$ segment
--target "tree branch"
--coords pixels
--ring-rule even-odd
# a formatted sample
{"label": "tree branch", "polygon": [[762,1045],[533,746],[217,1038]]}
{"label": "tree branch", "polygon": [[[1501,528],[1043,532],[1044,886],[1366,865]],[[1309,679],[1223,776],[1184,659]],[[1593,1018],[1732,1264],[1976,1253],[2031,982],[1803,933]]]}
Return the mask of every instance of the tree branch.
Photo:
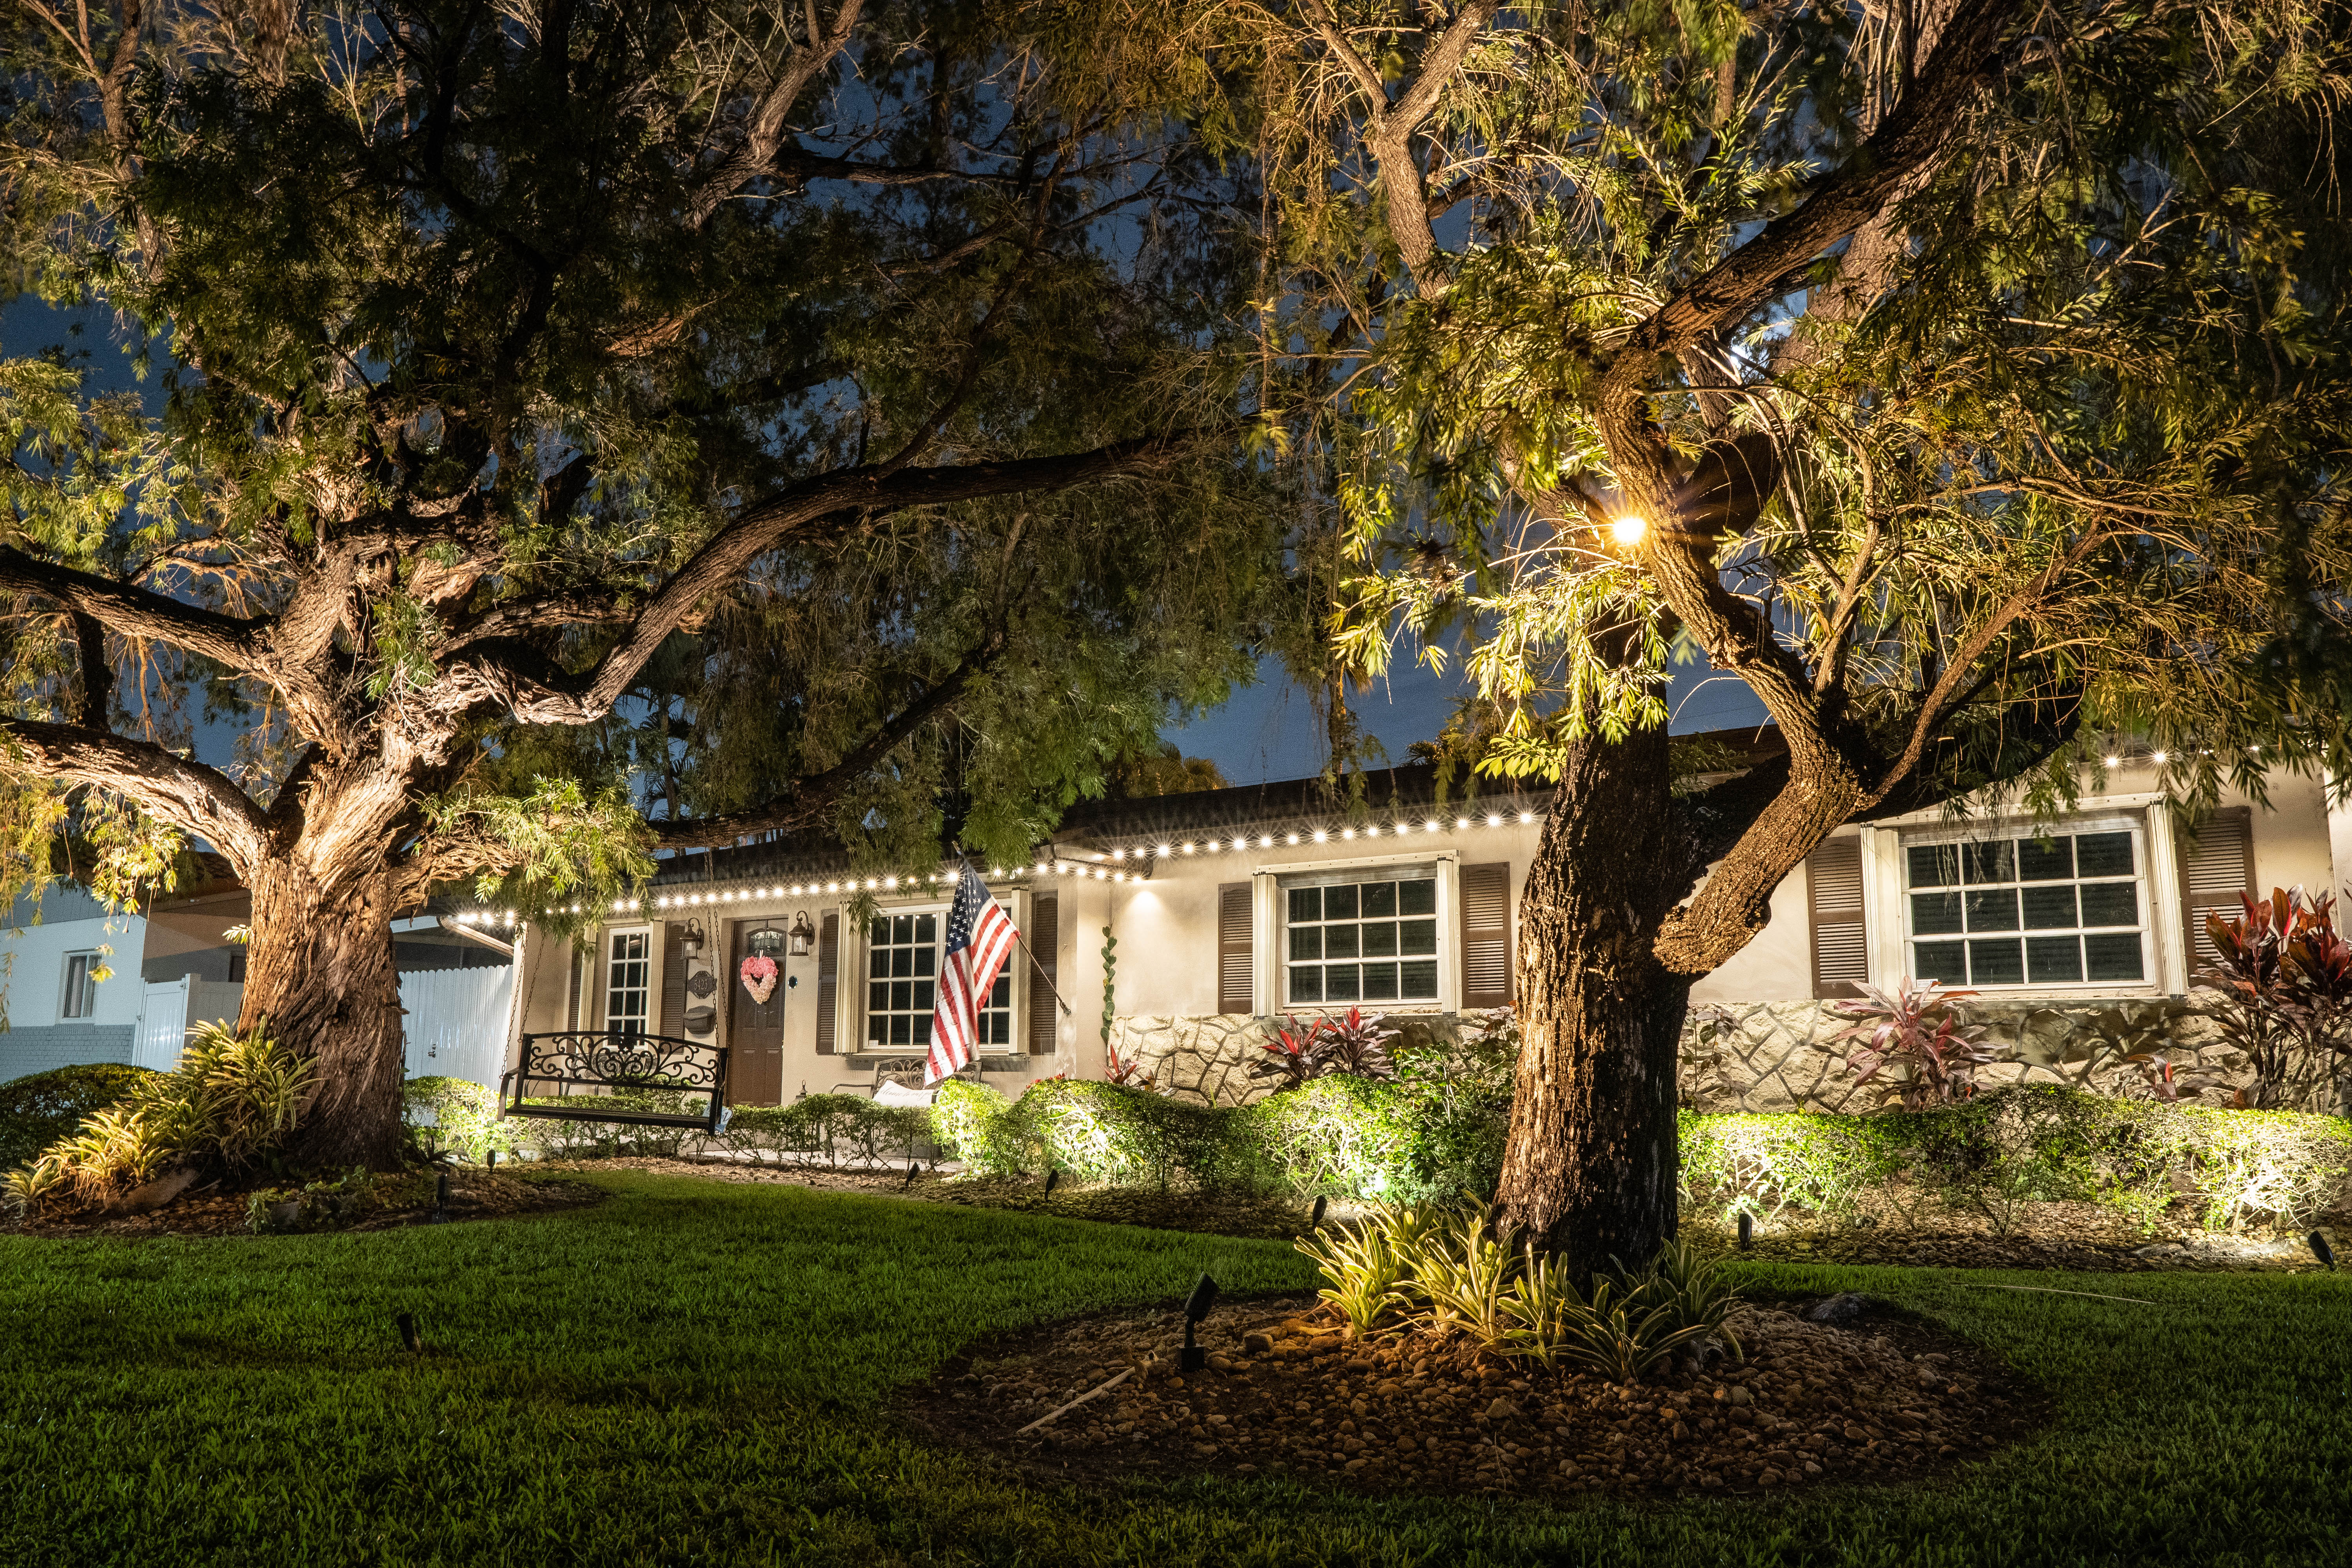
{"label": "tree branch", "polygon": [[1006,642],[1002,632],[993,633],[946,678],[929,688],[833,766],[798,782],[790,795],[752,808],[709,817],[649,823],[656,848],[687,849],[723,846],[752,834],[805,828],[847,788],[911,734],[947,710],[966,693],[973,679],[992,666],[1002,655]]}
{"label": "tree branch", "polygon": [[478,694],[507,693],[515,716],[530,723],[590,722],[608,710],[667,636],[690,619],[698,606],[729,589],[759,556],[789,544],[838,541],[875,517],[899,510],[1024,491],[1058,489],[1100,479],[1144,474],[1174,466],[1225,427],[1192,428],[1106,446],[1083,453],[886,472],[877,465],[808,479],[742,511],[698,551],[641,609],[625,637],[578,682],[515,680],[516,670],[493,668],[486,657],[456,676]]}
{"label": "tree branch", "polygon": [[228,858],[240,875],[248,877],[268,854],[268,823],[259,809],[227,776],[208,766],[178,756],[158,745],[80,728],[0,716],[0,763],[44,777],[126,795],[152,815],[212,845]]}
{"label": "tree branch", "polygon": [[97,574],[44,562],[12,546],[0,544],[0,588],[35,594],[48,598],[76,616],[84,616],[127,637],[162,642],[246,673],[260,673],[259,637],[268,622],[243,619],[189,605],[146,589],[125,585]]}

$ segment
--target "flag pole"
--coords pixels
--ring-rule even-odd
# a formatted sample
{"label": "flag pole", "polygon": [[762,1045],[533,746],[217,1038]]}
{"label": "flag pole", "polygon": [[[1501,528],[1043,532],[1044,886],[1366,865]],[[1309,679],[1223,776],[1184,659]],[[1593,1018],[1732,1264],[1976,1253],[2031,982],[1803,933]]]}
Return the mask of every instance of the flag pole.
{"label": "flag pole", "polygon": [[[1061,997],[1052,980],[1027,943],[1024,933],[1015,926],[1016,942],[1034,971],[1037,978],[1044,982],[1065,1017],[1074,1016],[1073,1011],[1066,1000]],[[958,860],[962,868],[971,871],[985,884],[985,880],[971,865],[969,857],[959,842],[955,847]]]}

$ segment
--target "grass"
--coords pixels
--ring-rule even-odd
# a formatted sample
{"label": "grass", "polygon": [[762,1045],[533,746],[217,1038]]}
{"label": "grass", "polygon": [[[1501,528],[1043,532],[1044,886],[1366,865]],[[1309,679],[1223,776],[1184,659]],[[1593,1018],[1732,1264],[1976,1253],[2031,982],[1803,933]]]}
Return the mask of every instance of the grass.
{"label": "grass", "polygon": [[[2058,1397],[2057,1429],[1940,1488],[1821,1492],[1801,1500],[1568,1507],[1360,1499],[1278,1481],[1202,1480],[1109,1493],[1015,1480],[980,1458],[929,1451],[893,1433],[887,1397],[978,1333],[1108,1305],[1175,1300],[1204,1267],[1234,1292],[1303,1286],[1307,1268],[1283,1246],[850,1194],[612,1173],[610,1204],[548,1218],[320,1237],[121,1243],[0,1241],[0,1563],[836,1563],[1434,1564],[1539,1563],[2322,1563],[2352,1561],[2342,1498],[2352,1489],[2352,1281],[2339,1277],[1958,1275],[1856,1267],[1750,1266],[1758,1289],[1878,1292],[1998,1346]],[[1991,1280],[2146,1296],[2151,1306],[1969,1288]],[[393,1318],[414,1310],[433,1353],[417,1362],[399,1351]]]}

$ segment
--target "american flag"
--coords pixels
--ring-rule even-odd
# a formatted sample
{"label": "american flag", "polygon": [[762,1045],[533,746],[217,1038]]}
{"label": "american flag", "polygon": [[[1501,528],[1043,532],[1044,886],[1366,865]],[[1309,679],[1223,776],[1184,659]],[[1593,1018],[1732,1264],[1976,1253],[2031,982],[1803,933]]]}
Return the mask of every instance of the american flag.
{"label": "american flag", "polygon": [[968,863],[961,870],[949,920],[928,1061],[927,1085],[940,1082],[973,1060],[979,1012],[1018,936],[1016,929]]}

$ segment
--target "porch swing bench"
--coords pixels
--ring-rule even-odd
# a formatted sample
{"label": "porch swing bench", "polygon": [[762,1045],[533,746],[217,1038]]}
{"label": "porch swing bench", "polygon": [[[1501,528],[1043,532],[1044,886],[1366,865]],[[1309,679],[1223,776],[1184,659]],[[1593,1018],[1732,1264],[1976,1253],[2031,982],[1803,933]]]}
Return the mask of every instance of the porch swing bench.
{"label": "porch swing bench", "polygon": [[[518,1066],[501,1076],[499,1115],[527,1118],[698,1129],[716,1134],[725,1125],[729,1048],[677,1037],[597,1031],[565,1031],[522,1036]],[[615,1100],[647,1093],[677,1096],[677,1110],[658,1110]]]}

